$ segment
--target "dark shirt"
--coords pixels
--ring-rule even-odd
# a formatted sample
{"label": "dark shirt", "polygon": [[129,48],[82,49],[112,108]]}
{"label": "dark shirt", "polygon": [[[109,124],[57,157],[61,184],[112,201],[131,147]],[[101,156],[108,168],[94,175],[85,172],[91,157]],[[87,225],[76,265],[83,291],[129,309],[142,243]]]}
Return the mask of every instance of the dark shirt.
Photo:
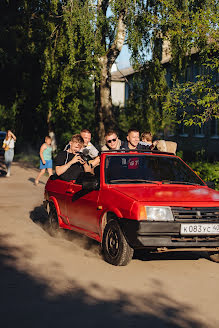
{"label": "dark shirt", "polygon": [[[136,148],[136,149],[141,150],[150,150],[150,146],[146,146],[144,145],[138,144]],[[120,149],[129,149],[128,145],[128,141],[123,141],[121,145]],[[134,152],[134,149],[133,150]]]}
{"label": "dark shirt", "polygon": [[[80,163],[74,163],[76,164],[72,164],[64,173],[57,177],[60,179],[66,181],[76,180],[82,171],[83,173],[84,171],[84,169],[82,164]],[[55,162],[55,166],[61,166],[68,163],[68,162],[72,160],[75,155],[66,151],[61,151],[57,156],[54,161]]]}

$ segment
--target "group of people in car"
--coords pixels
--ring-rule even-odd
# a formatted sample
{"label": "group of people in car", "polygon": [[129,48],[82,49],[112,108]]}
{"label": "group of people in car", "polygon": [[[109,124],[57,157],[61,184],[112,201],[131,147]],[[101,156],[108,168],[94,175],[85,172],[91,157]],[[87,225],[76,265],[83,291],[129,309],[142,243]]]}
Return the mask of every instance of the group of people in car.
{"label": "group of people in car", "polygon": [[[55,159],[55,170],[57,178],[66,181],[76,180],[82,172],[87,172],[94,173],[94,169],[98,166],[100,161],[99,152],[97,148],[91,143],[91,132],[87,129],[82,129],[80,134],[76,134],[72,136],[71,140],[65,149],[59,153]],[[137,150],[150,150],[156,148],[156,142],[152,142],[152,136],[150,132],[146,132],[141,135],[141,142],[140,139],[140,134],[138,130],[134,129],[129,129],[126,141],[121,141],[118,136],[117,132],[113,130],[108,131],[105,135],[105,145],[101,147],[101,151],[117,150],[122,149]],[[87,156],[90,160],[85,160],[83,154],[86,148],[86,152]]]}

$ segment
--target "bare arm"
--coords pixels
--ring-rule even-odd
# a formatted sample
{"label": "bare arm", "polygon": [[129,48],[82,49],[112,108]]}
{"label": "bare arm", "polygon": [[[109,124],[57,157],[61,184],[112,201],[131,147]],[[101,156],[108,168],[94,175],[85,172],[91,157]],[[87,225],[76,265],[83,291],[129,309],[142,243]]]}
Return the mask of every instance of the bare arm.
{"label": "bare arm", "polygon": [[44,164],[46,163],[43,156],[43,152],[47,147],[45,144],[45,143],[41,146],[40,151],[40,157],[42,161],[43,165]]}
{"label": "bare arm", "polygon": [[87,165],[87,163],[83,160],[82,159],[79,154],[76,154],[73,158],[72,160],[65,164],[58,166],[55,167],[56,174],[59,176],[64,173],[70,168],[72,164],[74,164],[78,162],[82,164],[84,166],[85,172],[90,172],[85,170],[88,169],[89,165]]}
{"label": "bare arm", "polygon": [[84,171],[87,172],[93,173],[93,170],[89,164],[86,163],[82,166],[84,167]]}
{"label": "bare arm", "polygon": [[100,157],[98,156],[94,159],[89,161],[89,165],[90,164],[92,168],[94,168],[98,165],[100,164]]}
{"label": "bare arm", "polygon": [[11,136],[14,140],[15,141],[16,141],[16,137],[12,132],[11,130],[10,132]]}

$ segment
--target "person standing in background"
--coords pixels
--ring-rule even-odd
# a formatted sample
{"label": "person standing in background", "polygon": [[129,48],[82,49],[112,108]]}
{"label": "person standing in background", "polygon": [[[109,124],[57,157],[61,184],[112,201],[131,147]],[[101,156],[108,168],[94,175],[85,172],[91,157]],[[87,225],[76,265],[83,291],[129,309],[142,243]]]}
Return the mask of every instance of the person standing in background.
{"label": "person standing in background", "polygon": [[35,181],[35,185],[38,185],[40,177],[44,174],[47,168],[49,175],[49,177],[53,174],[52,167],[53,163],[52,162],[52,152],[51,141],[51,137],[47,136],[45,138],[45,143],[42,144],[40,148],[40,172],[36,178]]}
{"label": "person standing in background", "polygon": [[12,132],[11,130],[8,130],[5,138],[3,142],[3,146],[2,146],[5,151],[4,155],[7,172],[6,177],[10,177],[11,173],[11,164],[13,160],[14,156],[14,149],[16,138],[16,137]]}

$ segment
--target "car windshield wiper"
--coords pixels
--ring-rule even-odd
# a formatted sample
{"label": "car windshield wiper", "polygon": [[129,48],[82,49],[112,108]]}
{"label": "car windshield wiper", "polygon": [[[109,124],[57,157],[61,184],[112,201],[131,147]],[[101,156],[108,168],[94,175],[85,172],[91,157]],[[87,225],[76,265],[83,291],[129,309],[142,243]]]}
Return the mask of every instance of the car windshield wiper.
{"label": "car windshield wiper", "polygon": [[162,183],[165,184],[177,184],[192,185],[200,185],[202,184],[189,182],[183,181],[175,181],[163,180]]}
{"label": "car windshield wiper", "polygon": [[110,183],[123,182],[127,182],[142,183],[146,183],[157,184],[161,184],[157,181],[153,181],[144,179],[117,179],[113,180],[110,180]]}

